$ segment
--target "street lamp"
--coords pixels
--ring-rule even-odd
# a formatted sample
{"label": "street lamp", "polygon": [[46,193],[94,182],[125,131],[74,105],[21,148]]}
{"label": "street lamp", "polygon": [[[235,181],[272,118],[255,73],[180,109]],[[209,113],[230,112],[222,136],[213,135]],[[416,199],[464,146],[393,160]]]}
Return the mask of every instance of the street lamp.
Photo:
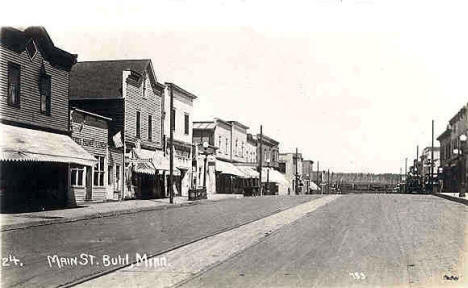
{"label": "street lamp", "polygon": [[467,162],[466,156],[467,158],[466,153],[467,153],[466,148],[467,137],[465,134],[461,134],[459,138],[461,146],[460,144],[460,151],[462,156],[461,159],[462,163],[461,168],[461,179],[459,197],[465,197],[466,185],[466,160]]}

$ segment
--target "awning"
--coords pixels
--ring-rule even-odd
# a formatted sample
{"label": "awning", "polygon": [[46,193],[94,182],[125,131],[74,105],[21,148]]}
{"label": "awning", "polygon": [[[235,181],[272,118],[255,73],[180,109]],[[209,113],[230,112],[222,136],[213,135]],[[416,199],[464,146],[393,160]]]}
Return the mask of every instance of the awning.
{"label": "awning", "polygon": [[[169,172],[170,168],[170,162],[169,155],[164,156],[164,154],[162,151],[158,151],[154,154],[153,163],[154,165],[157,170],[165,171]],[[173,167],[173,175],[178,176],[182,175],[181,174],[180,170],[179,170],[175,167]],[[165,173],[168,174],[170,173]]]}
{"label": "awning", "polygon": [[134,154],[135,158],[138,161],[133,161],[134,163],[134,167],[133,165],[134,172],[143,174],[154,175],[156,174],[156,170],[152,162],[154,157],[155,151],[148,150],[144,149],[133,149]]}
{"label": "awning", "polygon": [[315,191],[316,190],[320,190],[320,189],[317,184],[312,181],[310,181],[309,184],[310,188],[309,186],[310,189]]}
{"label": "awning", "polygon": [[73,163],[88,166],[93,166],[97,160],[94,157],[78,144],[71,139],[68,135],[54,133],[2,124],[0,124],[0,133],[1,137],[0,146],[0,161],[25,162],[46,162]]}
{"label": "awning", "polygon": [[232,164],[231,163],[219,160],[216,160],[216,170],[217,172],[221,172],[223,174],[227,174],[241,177],[245,177],[244,173],[242,172]]}
{"label": "awning", "polygon": [[254,167],[244,166],[234,166],[237,168],[242,172],[245,174],[244,178],[259,178],[259,174],[255,169]]}
{"label": "awning", "polygon": [[262,168],[262,182],[267,182],[267,171],[269,170],[268,178],[269,182],[272,182],[284,185],[290,185],[290,182],[286,179],[285,175],[276,170],[272,168]]}

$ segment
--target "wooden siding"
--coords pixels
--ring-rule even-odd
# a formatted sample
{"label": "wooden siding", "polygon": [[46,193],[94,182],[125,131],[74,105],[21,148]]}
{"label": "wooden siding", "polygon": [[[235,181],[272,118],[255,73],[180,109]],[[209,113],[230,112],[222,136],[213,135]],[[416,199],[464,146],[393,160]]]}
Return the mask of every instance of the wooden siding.
{"label": "wooden siding", "polygon": [[[102,119],[76,111],[72,110],[72,119],[71,126],[72,130],[71,135],[73,139],[87,151],[93,155],[107,156],[108,140],[108,125],[106,120]],[[91,139],[94,143],[88,143]]]}
{"label": "wooden siding", "polygon": [[[140,110],[140,141],[142,147],[157,149],[155,148],[162,149],[162,132],[161,128],[162,108],[162,95],[158,95],[154,93],[153,89],[147,89],[148,94],[147,98],[143,98],[143,81],[138,82],[128,79],[127,80],[125,102],[125,138],[126,142],[134,143],[137,141],[136,132],[136,112]],[[152,141],[148,141],[148,115],[152,115],[153,122],[152,127]]]}
{"label": "wooden siding", "polygon": [[124,114],[124,110],[123,99],[104,99],[102,100],[70,100],[70,106],[75,107],[107,117],[113,119],[109,123],[108,133],[109,143],[111,147],[113,146],[112,139],[113,135],[123,130]]}
{"label": "wooden siding", "polygon": [[[26,50],[19,54],[8,49],[0,43],[0,119],[57,130],[64,132],[68,132],[68,128],[69,120],[68,115],[69,111],[68,100],[69,78],[69,72],[52,67],[42,56],[39,50],[31,61]],[[7,101],[8,85],[8,62],[12,62],[21,66],[20,75],[20,108],[9,106]],[[43,62],[46,73],[51,76],[51,112],[50,117],[40,113],[39,74]]]}

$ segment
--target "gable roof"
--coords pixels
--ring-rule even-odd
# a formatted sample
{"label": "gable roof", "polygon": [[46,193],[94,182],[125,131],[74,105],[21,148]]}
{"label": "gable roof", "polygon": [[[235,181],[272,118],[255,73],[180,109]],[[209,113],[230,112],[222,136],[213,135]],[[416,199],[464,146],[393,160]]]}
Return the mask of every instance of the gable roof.
{"label": "gable roof", "polygon": [[11,27],[2,27],[0,33],[0,42],[9,49],[18,53],[23,52],[26,48],[27,44],[32,40],[34,41],[43,58],[47,61],[54,67],[64,70],[69,71],[76,62],[77,56],[76,54],[72,54],[56,47],[55,46],[49,35],[44,27],[37,26],[33,26],[23,30],[24,31]]}
{"label": "gable roof", "polygon": [[[122,84],[123,70],[131,70],[143,76],[149,65],[152,72],[151,59],[139,59],[137,60],[117,60],[89,61],[79,62],[73,66],[70,76],[70,100],[85,99],[115,99],[122,98]],[[156,77],[153,75],[155,84],[160,85],[156,81]]]}

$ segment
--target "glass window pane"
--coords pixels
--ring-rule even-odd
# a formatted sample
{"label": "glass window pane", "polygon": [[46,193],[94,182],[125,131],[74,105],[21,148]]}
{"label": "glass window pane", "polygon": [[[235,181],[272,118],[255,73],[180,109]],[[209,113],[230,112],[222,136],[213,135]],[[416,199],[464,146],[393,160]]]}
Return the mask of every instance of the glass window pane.
{"label": "glass window pane", "polygon": [[77,171],[74,169],[72,169],[71,172],[71,185],[75,185],[77,184],[76,179],[77,175]]}
{"label": "glass window pane", "polygon": [[78,177],[78,181],[77,181],[79,186],[83,186],[83,169],[79,169],[81,170],[78,170],[77,177]]}

